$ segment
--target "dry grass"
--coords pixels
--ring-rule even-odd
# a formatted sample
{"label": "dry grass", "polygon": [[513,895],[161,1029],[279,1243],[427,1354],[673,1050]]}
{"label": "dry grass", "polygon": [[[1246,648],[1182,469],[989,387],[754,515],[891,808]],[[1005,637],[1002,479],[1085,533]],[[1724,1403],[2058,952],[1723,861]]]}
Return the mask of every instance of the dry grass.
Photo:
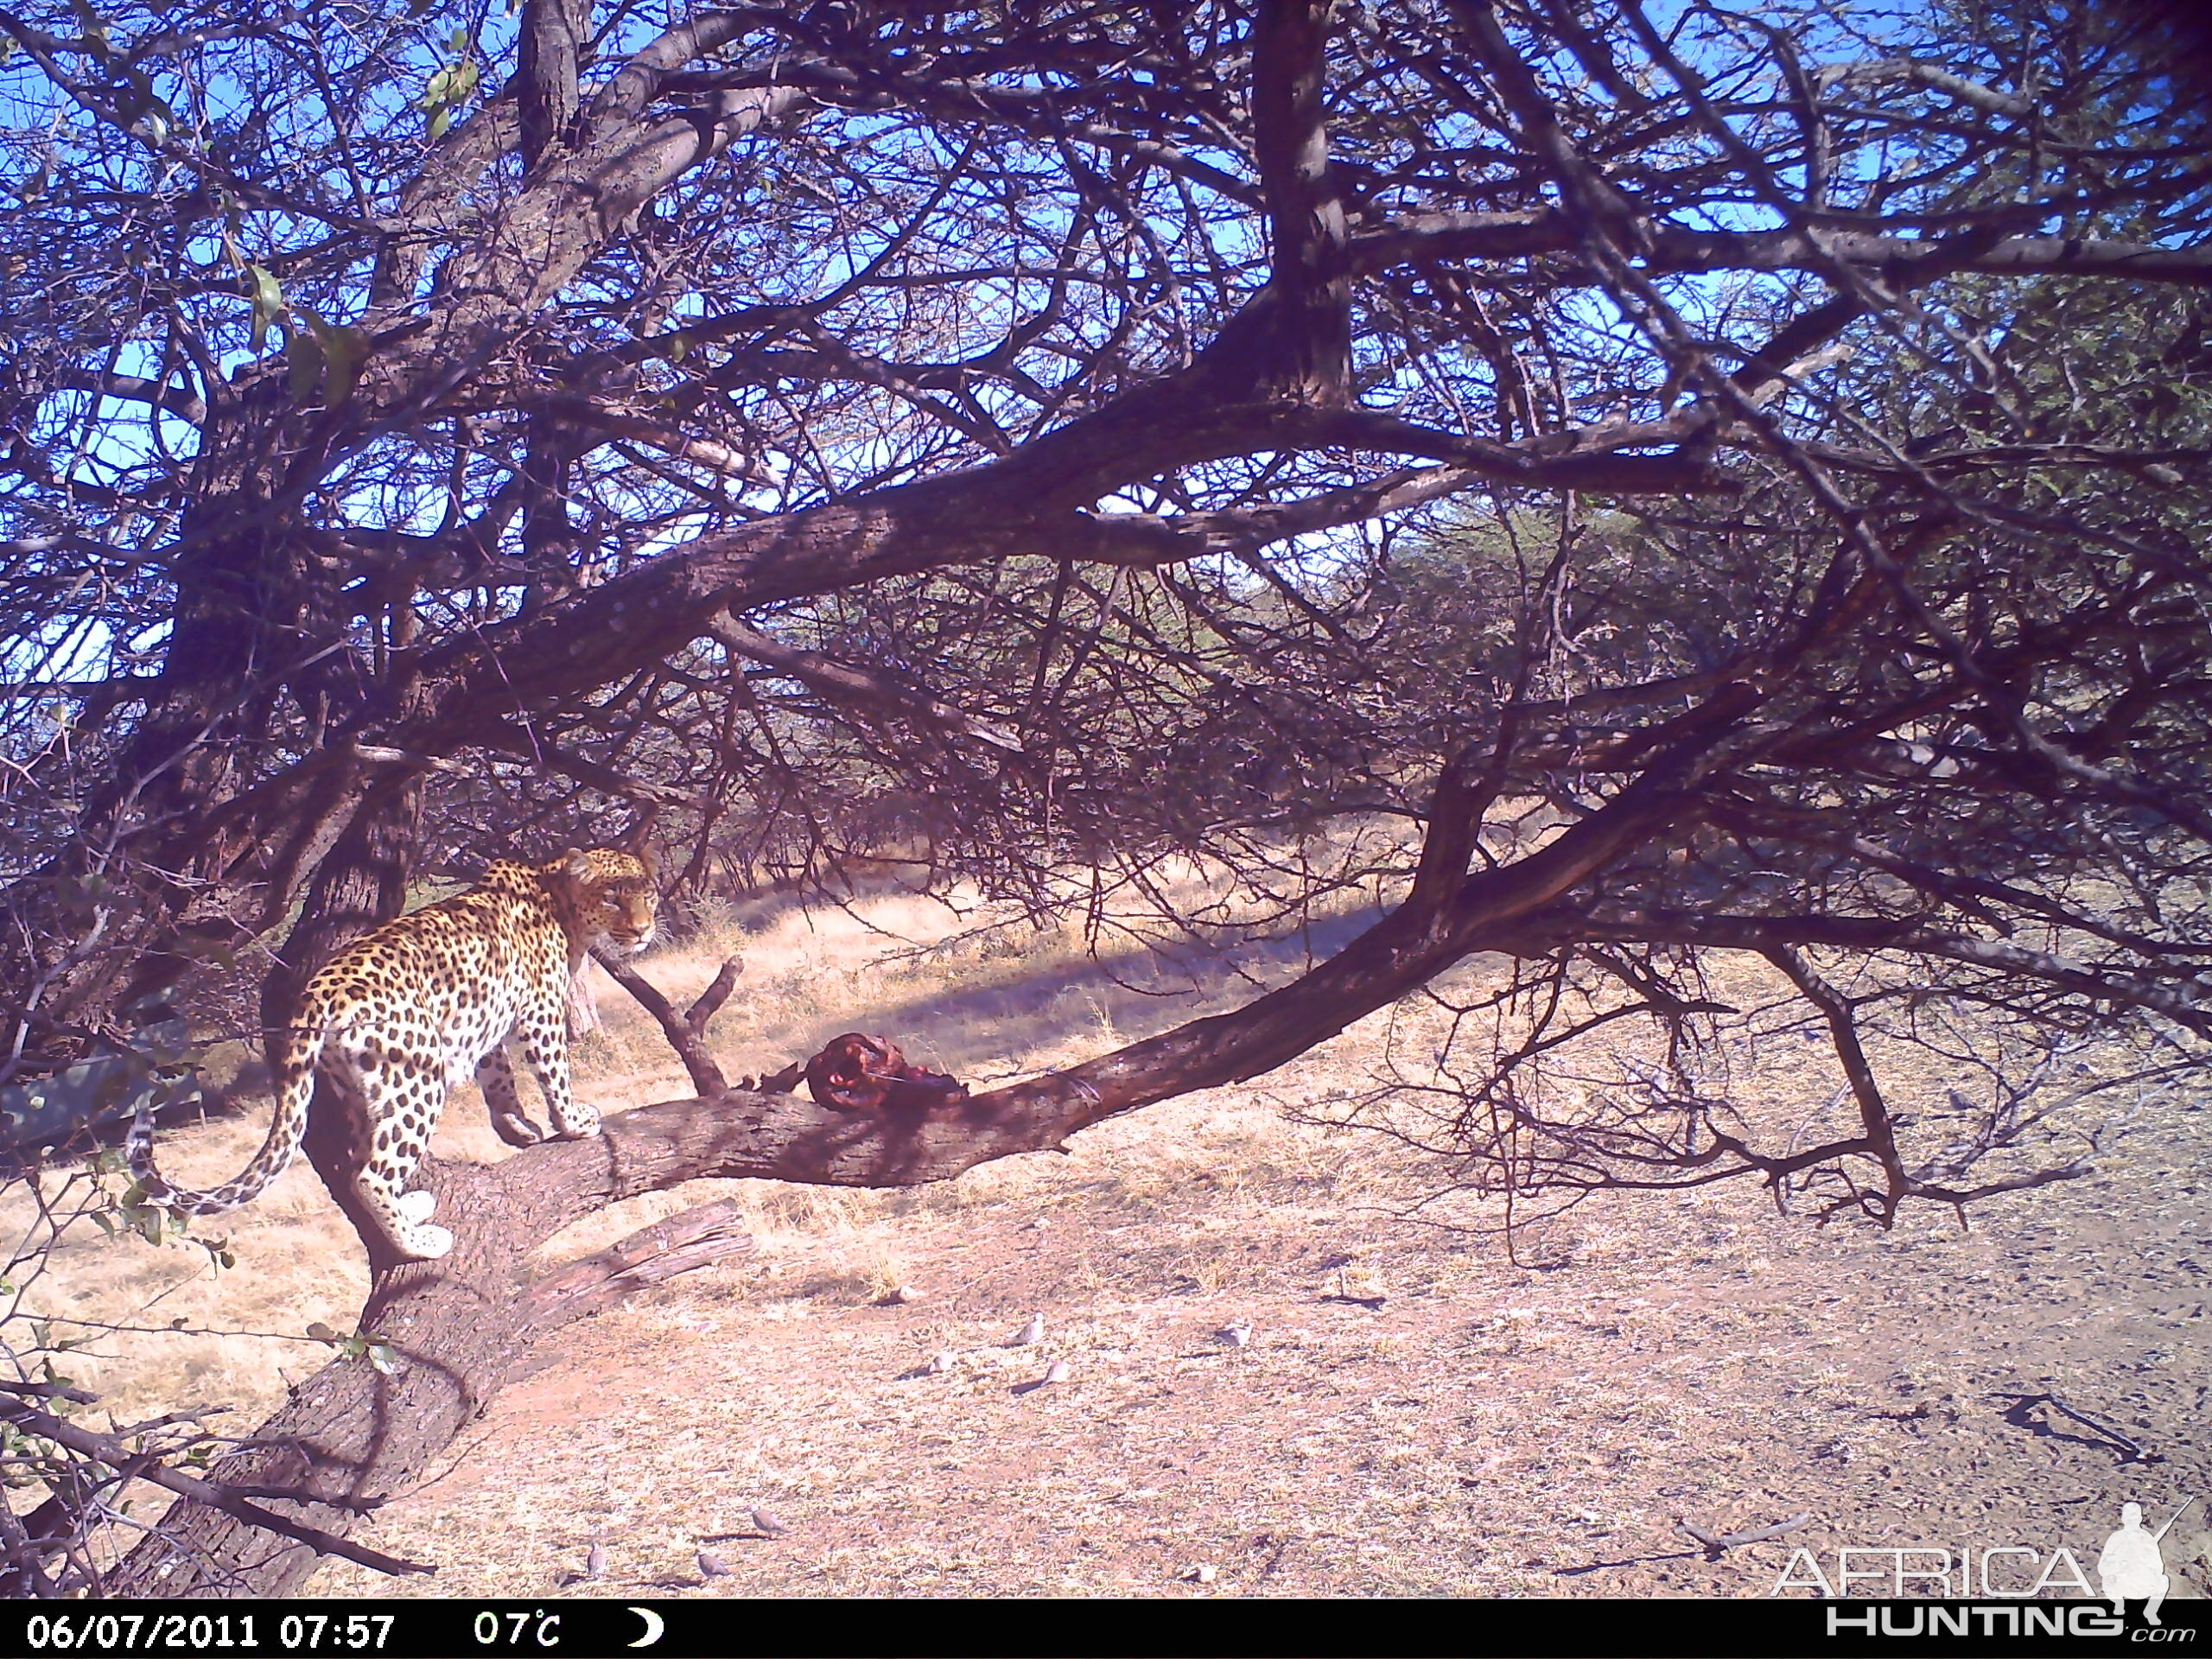
{"label": "dry grass", "polygon": [[[538,1595],[562,1584],[595,1537],[613,1556],[607,1593],[701,1590],[690,1552],[764,1503],[794,1522],[787,1539],[732,1542],[728,1593],[1762,1593],[1785,1558],[1769,1545],[1714,1566],[1679,1552],[1675,1515],[1728,1528],[1815,1510],[1811,1544],[2035,1540],[2202,1489],[2203,1310],[2190,1253],[2212,1247],[2192,1101],[2161,1105],[2097,1180],[1989,1206],[1968,1235],[1930,1212],[1885,1236],[1784,1221],[1748,1190],[1591,1204],[1500,1242],[1406,1218],[1437,1184],[1435,1162],[1388,1139],[1313,1122],[1434,1050],[1445,1015],[1412,1007],[1375,1016],[1255,1084],[1205,1092],[1097,1126],[1060,1154],[1001,1160],[937,1187],[877,1193],[708,1182],[590,1217],[548,1248],[567,1256],[713,1196],[741,1203],[760,1246],[573,1330],[556,1365],[504,1396],[446,1474],[378,1518],[378,1546],[441,1562],[435,1594]],[[696,992],[732,949],[747,968],[714,1040],[731,1073],[770,1071],[844,1029],[873,1030],[979,1085],[1073,1059],[1247,996],[1303,965],[1297,951],[1243,945],[1164,995],[1169,974],[1131,955],[1100,967],[1075,931],[975,934],[971,914],[889,893],[842,909],[735,908],[643,969],[674,997]],[[65,1249],[36,1294],[76,1317],[276,1331],[347,1323],[359,1295],[358,1248],[307,1171],[226,1222],[241,1266],[212,1275],[191,1250],[124,1243]],[[112,1338],[79,1370],[126,1414],[218,1397],[254,1421],[321,1351],[265,1338]],[[618,989],[601,983],[609,1028],[579,1056],[586,1092],[609,1109],[689,1093],[683,1073]],[[2056,1387],[2169,1456],[2150,1469],[2007,1418],[2003,1391]],[[1803,1115],[1833,1092],[1814,1048],[1767,1043],[1739,1058],[1776,1112]],[[190,1180],[227,1174],[251,1153],[258,1122],[172,1135],[164,1159]],[[505,1155],[470,1090],[448,1108],[439,1155],[489,1160]],[[370,1573],[334,1565],[318,1590],[388,1593]],[[1048,1318],[1039,1348],[1004,1345],[1031,1312]],[[1748,969],[1722,991],[1751,1006],[1768,988]],[[1233,1318],[1256,1327],[1244,1350],[1212,1338]],[[1073,1368],[1066,1384],[1033,1388],[1053,1358]],[[1477,962],[1458,976],[1464,993],[1498,969]]]}

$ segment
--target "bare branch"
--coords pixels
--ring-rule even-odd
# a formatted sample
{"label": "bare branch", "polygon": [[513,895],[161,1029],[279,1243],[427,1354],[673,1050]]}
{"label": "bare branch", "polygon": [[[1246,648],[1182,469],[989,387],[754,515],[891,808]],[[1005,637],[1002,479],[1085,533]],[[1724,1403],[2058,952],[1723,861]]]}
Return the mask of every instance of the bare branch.
{"label": "bare branch", "polygon": [[594,946],[593,957],[658,1024],[702,1096],[713,1097],[727,1090],[727,1080],[703,1043],[703,1019],[695,1027],[687,1016],[678,1014],[664,995],[633,969],[624,957],[606,946]]}
{"label": "bare branch", "polygon": [[434,1565],[409,1560],[358,1545],[334,1534],[268,1510],[221,1484],[205,1480],[164,1465],[150,1454],[133,1451],[119,1440],[25,1405],[0,1403],[0,1415],[25,1433],[39,1435],[60,1446],[243,1521],[251,1526],[302,1542],[321,1554],[334,1555],[394,1576],[434,1573]]}

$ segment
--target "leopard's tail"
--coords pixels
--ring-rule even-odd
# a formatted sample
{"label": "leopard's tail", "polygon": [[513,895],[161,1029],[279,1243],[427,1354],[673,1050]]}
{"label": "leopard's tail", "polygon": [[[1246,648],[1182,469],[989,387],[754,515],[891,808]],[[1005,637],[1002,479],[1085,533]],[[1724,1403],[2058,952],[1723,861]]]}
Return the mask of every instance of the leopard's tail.
{"label": "leopard's tail", "polygon": [[289,1166],[302,1145],[315,1086],[315,1066],[322,1047],[320,1031],[292,1030],[278,1033],[275,1112],[268,1135],[258,1152],[238,1177],[205,1192],[176,1188],[158,1173],[152,1157],[153,1122],[149,1106],[141,1106],[126,1140],[126,1157],[131,1173],[143,1192],[143,1203],[184,1216],[207,1216],[236,1209],[257,1197]]}

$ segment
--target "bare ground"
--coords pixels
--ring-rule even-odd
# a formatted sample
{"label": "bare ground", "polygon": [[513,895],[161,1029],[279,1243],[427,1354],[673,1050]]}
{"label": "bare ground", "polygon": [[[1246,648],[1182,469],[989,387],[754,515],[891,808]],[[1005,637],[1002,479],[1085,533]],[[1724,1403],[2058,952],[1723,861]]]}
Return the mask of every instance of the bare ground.
{"label": "bare ground", "polygon": [[[388,1511],[372,1534],[379,1547],[441,1563],[426,1593],[528,1595],[562,1585],[599,1539],[610,1562],[605,1592],[773,1594],[1766,1594],[1800,1545],[1832,1567],[1838,1545],[2070,1548],[2088,1571],[2124,1501],[2141,1502],[2153,1525],[2212,1483],[2205,1451],[2207,1205],[2190,1150],[2203,1120],[2184,1110],[2110,1176],[1986,1208],[1971,1234],[1931,1212],[1884,1236],[1760,1214],[1746,1197],[1622,1201],[1541,1224],[1514,1267],[1499,1244],[1344,1211],[1338,1178],[1206,1179],[1134,1197],[1114,1176],[1118,1140],[1194,1132],[1209,1116],[1202,1100],[1095,1134],[1021,1197],[885,1217],[916,1302],[874,1306],[846,1237],[792,1242],[589,1325],[553,1365],[499,1401],[449,1473]],[[1811,1526],[1708,1562],[1676,1517],[1725,1532],[1806,1513]],[[2212,1532],[2194,1510],[2165,1552],[2197,1594],[2212,1586]],[[2147,1463],[2029,1397],[2053,1392],[2145,1447]],[[373,1575],[338,1566],[316,1587],[369,1593]],[[702,1539],[730,1571],[706,1584],[694,1558]],[[1005,1345],[1033,1312],[1047,1330],[1034,1347]],[[752,1536],[756,1504],[788,1525],[782,1537]],[[1214,1334],[1241,1319],[1254,1333],[1240,1350]],[[949,1373],[912,1374],[938,1352],[954,1356]]]}

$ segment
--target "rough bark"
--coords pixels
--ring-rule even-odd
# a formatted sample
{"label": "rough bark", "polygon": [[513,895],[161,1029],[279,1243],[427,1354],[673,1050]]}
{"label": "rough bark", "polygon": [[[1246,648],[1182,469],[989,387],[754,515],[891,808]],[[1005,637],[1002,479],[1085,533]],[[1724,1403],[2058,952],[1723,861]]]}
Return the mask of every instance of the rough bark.
{"label": "rough bark", "polygon": [[578,38],[582,21],[577,0],[531,0],[523,9],[519,62],[520,143],[526,163],[537,166],[549,149],[565,142],[577,111]]}
{"label": "rough bark", "polygon": [[262,1012],[264,1028],[272,1028],[289,1016],[307,979],[352,938],[398,914],[403,907],[420,830],[421,791],[418,778],[404,775],[387,780],[362,803],[343,836],[319,865],[302,912],[264,985]]}
{"label": "rough bark", "polygon": [[[582,1166],[543,1172],[533,1160],[487,1169],[442,1166],[432,1179],[448,1211],[469,1215],[454,1255],[439,1262],[408,1264],[378,1274],[360,1325],[398,1357],[388,1375],[369,1354],[334,1361],[296,1390],[289,1403],[259,1428],[250,1448],[223,1460],[213,1472],[221,1485],[319,1494],[319,1499],[263,1499],[277,1514],[343,1537],[359,1525],[364,1508],[404,1491],[503,1385],[529,1367],[534,1346],[569,1322],[612,1304],[633,1289],[750,1247],[729,1205],[711,1205],[641,1230],[596,1255],[537,1274],[527,1253],[563,1223],[603,1203],[582,1196],[607,1184]],[[107,1593],[151,1597],[281,1595],[297,1592],[321,1560],[308,1544],[274,1535],[217,1507],[182,1500],[107,1580]],[[627,1134],[599,1149],[620,1156]]]}
{"label": "rough bark", "polygon": [[1280,337],[1272,378],[1280,390],[1303,400],[1333,405],[1349,401],[1351,350],[1346,213],[1330,157],[1323,99],[1332,0],[1272,0],[1259,10],[1254,33],[1252,105],[1255,147],[1268,215],[1272,285],[1281,302],[1272,318]]}

